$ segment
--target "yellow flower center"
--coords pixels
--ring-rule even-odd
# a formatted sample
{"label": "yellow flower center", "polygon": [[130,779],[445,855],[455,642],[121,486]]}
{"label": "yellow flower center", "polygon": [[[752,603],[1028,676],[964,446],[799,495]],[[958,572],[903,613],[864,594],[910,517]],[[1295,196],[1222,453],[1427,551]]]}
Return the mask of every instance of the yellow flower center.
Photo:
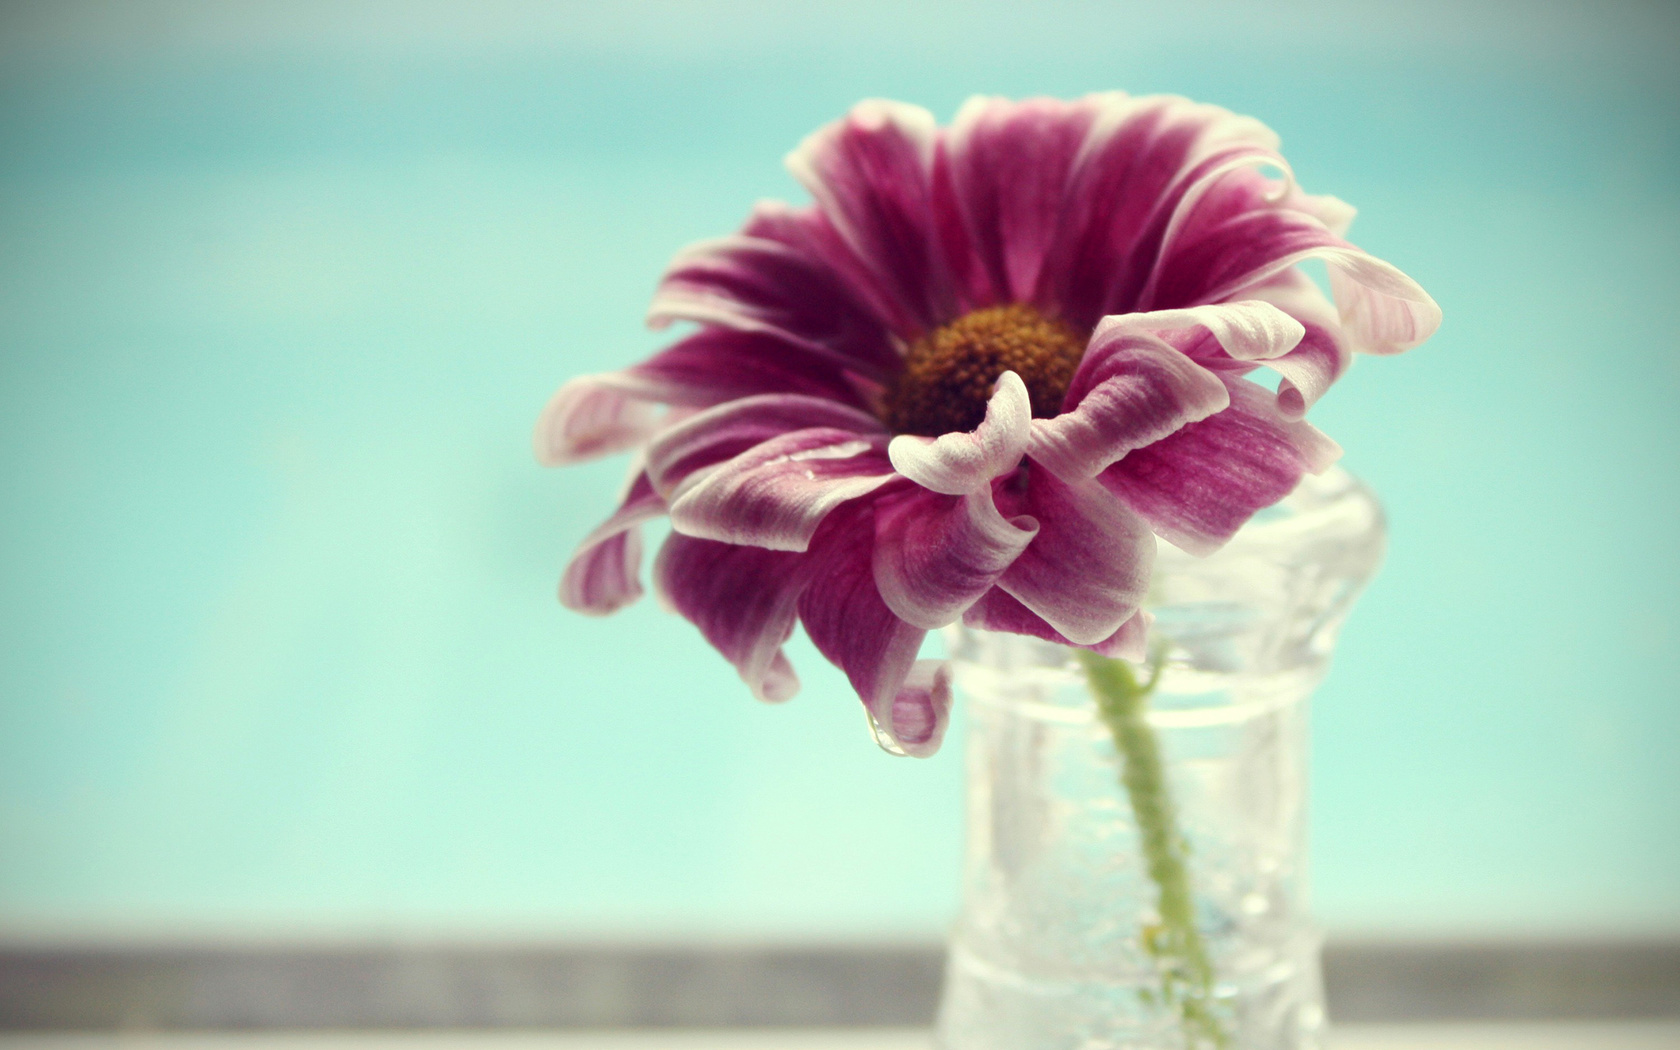
{"label": "yellow flower center", "polygon": [[1074,328],[1023,303],[977,309],[925,336],[908,349],[903,368],[886,392],[880,416],[894,432],[934,437],[949,432],[974,430],[982,421],[996,381],[1003,372],[1013,370],[1025,381],[1034,417],[1047,418],[1058,414],[1066,391],[1084,351],[1086,341]]}

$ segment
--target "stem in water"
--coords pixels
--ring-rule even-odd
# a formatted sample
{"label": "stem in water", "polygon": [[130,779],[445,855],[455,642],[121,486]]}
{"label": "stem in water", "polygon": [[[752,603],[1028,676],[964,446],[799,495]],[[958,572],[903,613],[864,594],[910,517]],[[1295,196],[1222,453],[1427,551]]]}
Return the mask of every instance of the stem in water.
{"label": "stem in water", "polygon": [[1148,875],[1157,888],[1159,922],[1142,930],[1142,944],[1161,972],[1161,1000],[1179,1013],[1188,1049],[1228,1047],[1230,1039],[1213,1007],[1213,969],[1196,923],[1188,866],[1189,844],[1178,829],[1157,735],[1147,721],[1148,699],[1161,677],[1161,661],[1154,663],[1149,680],[1140,684],[1129,663],[1076,649],[1101,717],[1109,729],[1122,761],[1121,780],[1129,798]]}

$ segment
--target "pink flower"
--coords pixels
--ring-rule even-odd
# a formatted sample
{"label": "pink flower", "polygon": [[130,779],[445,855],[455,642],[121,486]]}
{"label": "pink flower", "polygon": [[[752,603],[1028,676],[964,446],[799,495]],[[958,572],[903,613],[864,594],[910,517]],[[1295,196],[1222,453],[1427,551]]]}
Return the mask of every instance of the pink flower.
{"label": "pink flower", "polygon": [[[562,579],[561,600],[575,610],[605,615],[639,598],[640,522],[668,513],[673,528],[653,564],[655,586],[736,668],[758,698],[783,701],[799,687],[782,647],[798,620],[822,654],[845,671],[883,736],[914,756],[937,749],[951,698],[944,666],[915,659],[926,631],[959,621],[1139,658],[1148,622],[1141,609],[1158,537],[1197,555],[1218,549],[1251,516],[1336,459],[1340,449],[1301,417],[1359,353],[1393,354],[1422,342],[1439,325],[1440,309],[1413,280],[1341,239],[1354,211],[1334,198],[1306,196],[1293,184],[1272,132],[1254,120],[1177,98],[1112,94],[1073,101],[972,99],[945,130],[919,107],[870,100],[808,138],[787,161],[816,204],[761,203],[739,233],[693,246],[675,258],[654,296],[649,323],[696,322],[698,329],[635,367],[571,380],[549,402],[534,432],[538,458],[551,465],[637,449],[620,509],[583,541]],[[1295,265],[1311,257],[1328,265],[1334,304]],[[1275,393],[1242,377],[1263,364],[1280,376]]]}

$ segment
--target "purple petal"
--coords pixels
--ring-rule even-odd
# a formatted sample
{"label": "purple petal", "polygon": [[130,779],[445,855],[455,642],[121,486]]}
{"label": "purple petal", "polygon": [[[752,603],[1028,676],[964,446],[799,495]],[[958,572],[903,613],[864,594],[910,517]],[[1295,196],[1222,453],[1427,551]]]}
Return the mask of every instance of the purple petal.
{"label": "purple petal", "polygon": [[1030,514],[1041,525],[1037,536],[1000,579],[998,585],[1075,644],[1088,645],[1107,639],[1137,611],[1147,589],[1155,551],[1154,539],[1144,521],[1096,481],[1064,482],[1047,470],[1031,470],[1026,492],[1018,496],[1006,487],[999,494],[1014,497],[1015,506],[1005,505],[1005,512]]}
{"label": "purple petal", "polygon": [[1282,269],[1273,265],[1277,260],[1305,250],[1344,244],[1313,213],[1290,205],[1296,195],[1290,185],[1249,168],[1228,171],[1175,222],[1171,240],[1163,245],[1142,308],[1155,309],[1217,301]]}
{"label": "purple petal", "polygon": [[[778,201],[760,201],[742,231],[743,235],[765,239],[785,245],[826,268],[858,303],[863,304],[865,312],[901,340],[908,341],[919,337],[925,330],[877,279],[871,267],[860,258],[823,211],[816,206],[797,207]],[[882,362],[889,372],[896,367],[897,350],[893,350],[891,361]]]}
{"label": "purple petal", "polygon": [[837,401],[861,408],[865,405],[856,385],[841,368],[825,358],[810,354],[777,337],[719,327],[706,327],[609,380],[615,387],[652,401],[701,408],[759,394],[791,393]]}
{"label": "purple petal", "polygon": [[[925,673],[910,679],[925,632],[896,617],[878,594],[873,571],[873,509],[861,502],[834,514],[811,546],[811,582],[799,599],[799,617],[815,647],[847,676],[880,731],[910,755],[929,755],[941,739],[948,709],[948,686],[941,690],[936,679],[928,682]],[[901,711],[896,701],[903,695],[906,707]]]}
{"label": "purple petal", "polygon": [[804,551],[824,518],[835,508],[899,478],[885,455],[885,439],[829,427],[813,427],[773,437],[703,474],[691,474],[672,494],[670,512],[673,528],[690,535],[727,542],[791,551]]}
{"label": "purple petal", "polygon": [[969,493],[988,487],[993,479],[1017,467],[1027,449],[1031,419],[1030,399],[1024,381],[1013,371],[1005,371],[997,380],[982,423],[972,432],[951,432],[935,438],[913,435],[894,436],[887,451],[896,471],[927,489],[949,495]]}
{"label": "purple petal", "polygon": [[1079,104],[1095,108],[1096,117],[1069,175],[1056,235],[1046,254],[1033,301],[1055,310],[1074,325],[1093,326],[1101,316],[1138,310],[1138,297],[1151,277],[1161,240],[1181,201],[1210,173],[1237,163],[1274,160],[1277,139],[1264,125],[1221,109],[1171,97],[1132,98],[1120,93],[1090,96]]}
{"label": "purple petal", "polygon": [[918,660],[913,665],[903,684],[892,699],[889,730],[892,740],[903,753],[911,757],[928,757],[937,751],[947,726],[952,697],[950,663],[942,660]]}
{"label": "purple petal", "polygon": [[1339,455],[1341,449],[1311,425],[1284,417],[1270,392],[1244,379],[1226,377],[1232,404],[1224,411],[1191,425],[1156,443],[1133,452],[1098,476],[1100,483],[1144,518],[1158,535],[1191,554],[1204,555],[1224,544],[1255,512],[1274,503],[1294,489],[1304,473],[1316,473],[1328,467]]}
{"label": "purple petal", "polygon": [[639,573],[641,550],[640,523],[665,513],[665,501],[653,490],[645,471],[638,463],[633,467],[629,484],[617,511],[581,541],[563,575],[559,592],[561,602],[570,609],[594,615],[607,615],[635,601],[642,595]]}
{"label": "purple petal", "polygon": [[1208,417],[1228,405],[1228,393],[1220,379],[1150,331],[1145,319],[1158,315],[1130,315],[1106,320],[1098,329],[1072,382],[1060,416],[1031,421],[1028,456],[1070,482],[1092,477],[1133,450],[1155,442],[1191,422]]}
{"label": "purple petal", "polygon": [[883,600],[897,616],[915,626],[932,630],[955,622],[970,605],[989,589],[1030,543],[1038,531],[1038,523],[1026,515],[1007,519],[997,511],[990,487],[964,496],[941,495],[917,489],[877,501],[873,569],[875,582]]}
{"label": "purple petal", "polygon": [[[966,625],[981,629],[1021,634],[1064,645],[1075,645],[1038,615],[1000,588],[993,588],[964,613],[963,621]],[[1139,610],[1106,639],[1082,647],[1106,656],[1142,661],[1147,656],[1147,633],[1153,618],[1147,611]]]}
{"label": "purple petal", "polygon": [[578,376],[562,386],[543,409],[533,431],[533,450],[538,461],[547,467],[579,462],[635,447],[655,431],[659,422],[658,406],[616,387],[616,375]]}
{"label": "purple petal", "polygon": [[845,117],[811,134],[787,159],[788,170],[810,191],[816,203],[896,310],[887,319],[901,331],[930,331],[955,314],[955,301],[939,250],[933,215],[932,174],[938,132],[933,116],[921,108],[882,100],[858,103]]}
{"label": "purple petal", "polygon": [[648,318],[650,324],[660,328],[674,320],[687,320],[773,336],[800,350],[880,378],[897,368],[897,354],[882,322],[827,264],[792,245],[761,237],[738,235],[696,244],[678,255],[669,267],[655,295]]}
{"label": "purple petal", "polygon": [[1171,240],[1162,246],[1159,264],[1139,305],[1154,309],[1224,300],[1312,257],[1326,262],[1343,327],[1357,351],[1383,354],[1403,351],[1426,340],[1438,327],[1442,311],[1421,287],[1393,266],[1371,256],[1341,239],[1324,220],[1340,221],[1347,215],[1251,169],[1229,170],[1175,225]]}
{"label": "purple petal", "polygon": [[656,586],[669,605],[699,628],[704,637],[730,661],[760,701],[783,701],[797,693],[799,682],[781,647],[791,635],[804,579],[801,555],[726,544],[673,533],[667,537],[653,566]]}
{"label": "purple petal", "polygon": [[647,447],[648,472],[655,488],[668,499],[692,473],[719,465],[771,439],[796,430],[823,427],[885,439],[885,429],[879,421],[863,411],[827,399],[793,394],[773,394],[748,397],[728,402],[689,417],[661,432]]}
{"label": "purple petal", "polygon": [[946,136],[945,147],[955,199],[977,264],[965,275],[965,299],[970,306],[1031,300],[1058,227],[1068,176],[1099,108],[1088,100],[1070,103],[1051,99],[1016,101],[976,96],[962,106]]}

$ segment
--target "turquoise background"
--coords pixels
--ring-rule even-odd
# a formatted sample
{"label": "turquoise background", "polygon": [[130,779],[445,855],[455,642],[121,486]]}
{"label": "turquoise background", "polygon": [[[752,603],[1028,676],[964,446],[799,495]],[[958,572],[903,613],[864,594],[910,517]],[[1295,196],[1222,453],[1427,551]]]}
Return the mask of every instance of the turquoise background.
{"label": "turquoise background", "polygon": [[1393,542],[1385,570],[1355,613],[1315,715],[1314,853],[1319,914],[1334,933],[1427,937],[1680,933],[1679,554],[1680,30],[1671,4],[946,4],[219,4],[9,3],[0,15],[0,936],[923,939],[939,935],[956,905],[961,748],[915,763],[878,752],[843,681],[800,641],[804,694],[786,707],[759,707],[691,628],[648,602],[604,622],[565,613],[553,589],[570,547],[610,508],[621,463],[545,473],[531,462],[526,434],[545,397],[568,375],[626,364],[661,343],[638,324],[661,266],[684,243],[731,230],[759,196],[804,197],[779,167],[785,150],[861,96],[903,97],[948,119],[968,93],[1178,92],[1254,114],[1278,129],[1303,185],[1360,206],[1353,239],[1410,272],[1444,305],[1442,333],[1406,358],[1363,361],[1313,414],[1389,504]]}

